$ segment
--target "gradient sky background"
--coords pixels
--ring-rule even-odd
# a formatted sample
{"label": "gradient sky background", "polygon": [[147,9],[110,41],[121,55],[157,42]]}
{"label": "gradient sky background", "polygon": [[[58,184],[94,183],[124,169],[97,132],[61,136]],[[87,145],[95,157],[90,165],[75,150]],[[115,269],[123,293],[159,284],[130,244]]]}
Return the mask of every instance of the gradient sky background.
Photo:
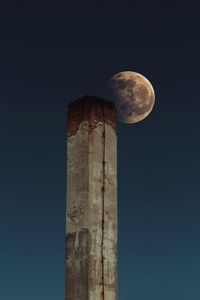
{"label": "gradient sky background", "polygon": [[65,224],[66,139],[67,104],[87,93],[106,98],[106,83],[111,76],[120,71],[131,70],[142,73],[152,82],[156,93],[156,103],[152,114],[142,122],[132,125],[119,124],[118,129],[119,273],[119,300],[200,300],[200,186],[199,182],[200,168],[200,119],[199,115],[200,109],[200,67],[199,10],[190,2],[185,3],[173,1],[171,5],[166,1],[159,4],[151,1],[138,1],[129,3],[112,1],[89,1],[38,1],[34,0],[18,3],[10,2],[0,10],[0,129],[1,142],[0,196],[0,300],[64,300]]}

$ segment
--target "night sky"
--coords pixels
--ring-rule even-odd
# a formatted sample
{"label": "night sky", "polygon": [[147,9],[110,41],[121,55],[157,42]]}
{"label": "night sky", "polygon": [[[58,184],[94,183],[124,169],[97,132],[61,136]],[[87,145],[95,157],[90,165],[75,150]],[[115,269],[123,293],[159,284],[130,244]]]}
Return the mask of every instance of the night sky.
{"label": "night sky", "polygon": [[132,125],[118,124],[118,194],[119,226],[119,300],[200,300],[200,186],[199,180],[200,170],[200,120],[199,116],[200,108],[200,67],[199,10],[189,0],[186,4],[174,1],[171,5],[166,1],[159,4],[151,1],[112,2],[82,1],[50,1],[7,2],[7,7],[0,8],[0,142],[1,156],[0,179],[0,300],[64,300],[65,238],[66,152],[67,104],[72,101],[86,94],[92,94],[107,99],[106,85],[110,77],[119,72],[129,70],[141,73],[150,80],[155,89],[156,101],[152,113],[143,121]]}

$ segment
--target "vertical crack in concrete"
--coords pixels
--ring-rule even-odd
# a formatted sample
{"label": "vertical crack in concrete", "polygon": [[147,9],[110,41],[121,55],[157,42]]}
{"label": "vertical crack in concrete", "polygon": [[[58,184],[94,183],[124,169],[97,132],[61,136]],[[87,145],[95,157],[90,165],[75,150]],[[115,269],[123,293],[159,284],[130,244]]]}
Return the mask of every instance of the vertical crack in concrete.
{"label": "vertical crack in concrete", "polygon": [[104,281],[104,210],[105,192],[105,119],[104,108],[102,109],[103,115],[103,131],[102,135],[103,149],[103,159],[102,163],[103,167],[103,177],[102,194],[102,233],[101,250],[101,254],[102,272],[102,300],[106,299],[105,298]]}

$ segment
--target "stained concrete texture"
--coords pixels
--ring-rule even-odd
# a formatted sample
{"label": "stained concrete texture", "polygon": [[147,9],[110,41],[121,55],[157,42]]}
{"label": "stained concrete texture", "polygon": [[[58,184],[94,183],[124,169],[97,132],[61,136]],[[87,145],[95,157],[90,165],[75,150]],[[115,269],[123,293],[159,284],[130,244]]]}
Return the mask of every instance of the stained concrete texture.
{"label": "stained concrete texture", "polygon": [[86,96],[81,99],[70,104],[68,112],[67,167],[67,210],[66,231],[67,235],[66,240],[66,287],[65,300],[117,300],[117,159],[116,110],[113,104],[109,102],[93,96]]}

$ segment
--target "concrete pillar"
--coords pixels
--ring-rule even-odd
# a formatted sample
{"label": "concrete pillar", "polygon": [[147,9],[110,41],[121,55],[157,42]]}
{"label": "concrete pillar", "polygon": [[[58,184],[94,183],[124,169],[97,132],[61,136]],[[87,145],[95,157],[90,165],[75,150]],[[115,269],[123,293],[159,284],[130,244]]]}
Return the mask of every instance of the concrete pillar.
{"label": "concrete pillar", "polygon": [[66,285],[65,300],[117,300],[117,148],[116,125],[116,110],[113,103],[98,98],[93,96],[86,96],[71,103],[68,107],[68,129],[67,152],[67,225],[66,230],[67,234],[66,243],[67,247],[66,252]]}

